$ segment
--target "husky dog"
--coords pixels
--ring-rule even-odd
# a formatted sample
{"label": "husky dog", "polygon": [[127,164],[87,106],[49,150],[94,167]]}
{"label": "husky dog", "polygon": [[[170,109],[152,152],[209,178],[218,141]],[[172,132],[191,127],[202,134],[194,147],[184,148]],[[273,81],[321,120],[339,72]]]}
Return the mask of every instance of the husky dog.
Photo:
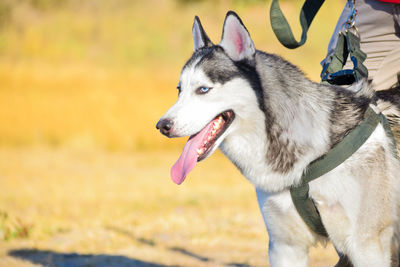
{"label": "husky dog", "polygon": [[[172,180],[179,185],[199,161],[206,159],[219,147],[222,151],[255,187],[259,204],[269,235],[269,259],[272,266],[308,266],[308,249],[319,242],[331,241],[339,252],[347,256],[355,267],[377,266],[382,267],[396,264],[399,239],[400,166],[392,150],[392,141],[386,134],[384,128],[379,124],[367,141],[349,158],[339,166],[310,183],[309,195],[316,205],[328,234],[328,239],[313,232],[304,222],[295,208],[289,192],[290,187],[298,185],[302,176],[309,163],[325,154],[353,129],[363,121],[363,116],[369,105],[379,112],[378,108],[372,104],[374,93],[367,82],[360,82],[347,89],[338,86],[318,84],[307,79],[300,70],[280,57],[257,50],[245,26],[235,12],[229,11],[226,16],[223,28],[222,39],[217,46],[212,43],[203,29],[199,19],[195,17],[193,28],[194,52],[183,68],[178,85],[179,96],[177,101],[158,122],[156,127],[167,137],[190,136],[180,157],[171,170]],[[391,121],[394,132],[398,137],[400,89],[378,95],[378,105]]]}

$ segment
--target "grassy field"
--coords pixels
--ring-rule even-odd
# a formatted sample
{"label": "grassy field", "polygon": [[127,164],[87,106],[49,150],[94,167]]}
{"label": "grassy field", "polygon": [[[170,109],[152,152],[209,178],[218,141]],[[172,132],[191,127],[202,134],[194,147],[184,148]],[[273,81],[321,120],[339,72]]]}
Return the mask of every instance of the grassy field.
{"label": "grassy field", "polygon": [[[0,241],[0,266],[28,266],[32,263],[57,266],[83,266],[122,266],[145,266],[149,264],[183,266],[267,266],[267,234],[257,207],[254,189],[219,152],[197,168],[183,185],[178,187],[169,180],[168,170],[179,151],[138,153],[89,151],[66,149],[31,148],[0,150],[0,166],[1,180],[0,195],[1,211],[10,214],[4,223],[14,231],[28,228],[29,236]],[[336,258],[332,248],[312,250],[311,266],[332,266]]]}
{"label": "grassy field", "polygon": [[[311,79],[318,80],[319,66],[343,2],[328,1],[317,16],[310,30],[308,44],[297,50],[287,50],[278,43],[269,26],[268,5],[263,1],[191,1],[185,5],[183,1],[73,0],[54,1],[48,0],[0,1],[0,266],[167,266],[268,266],[267,251],[268,238],[256,202],[254,189],[221,154],[217,153],[194,170],[182,186],[177,186],[170,181],[169,170],[177,158],[185,140],[167,140],[155,130],[155,122],[177,98],[176,85],[181,67],[192,51],[191,27],[194,15],[199,15],[210,37],[218,43],[225,13],[231,8],[240,14],[259,49],[279,54],[300,66]],[[311,266],[332,266],[336,258],[331,246],[311,250]],[[287,1],[281,4],[294,28],[298,32],[299,3]]]}

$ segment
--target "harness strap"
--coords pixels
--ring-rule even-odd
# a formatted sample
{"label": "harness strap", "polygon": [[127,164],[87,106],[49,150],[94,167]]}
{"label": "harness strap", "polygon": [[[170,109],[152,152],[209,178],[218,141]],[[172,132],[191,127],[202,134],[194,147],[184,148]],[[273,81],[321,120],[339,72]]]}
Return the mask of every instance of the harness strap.
{"label": "harness strap", "polygon": [[326,230],[323,225],[320,215],[313,200],[309,196],[309,182],[310,182],[334,169],[346,160],[362,146],[376,128],[379,123],[381,123],[390,137],[392,138],[392,145],[395,150],[395,141],[389,125],[385,117],[382,113],[378,114],[369,106],[364,115],[364,120],[344,138],[341,142],[337,144],[326,154],[310,163],[304,172],[302,176],[300,185],[291,187],[290,190],[292,200],[299,214],[310,229],[322,236],[328,236]]}
{"label": "harness strap", "polygon": [[[337,144],[326,154],[310,163],[302,175],[300,184],[290,188],[290,193],[295,207],[301,217],[311,230],[322,236],[328,236],[315,203],[309,196],[309,182],[327,173],[335,168],[345,161],[362,146],[376,128],[379,122],[383,126],[387,135],[392,140],[392,152],[397,158],[397,150],[394,137],[389,124],[382,112],[378,114],[369,106],[364,115],[364,120],[344,138],[341,142]],[[357,31],[354,25],[356,13],[354,6],[354,0],[348,0],[351,12],[346,23],[346,31],[339,33],[337,44],[334,52],[331,56],[328,64],[325,64],[321,73],[322,83],[327,83],[339,85],[351,84],[368,76],[368,69],[362,64],[366,58],[366,54],[360,50],[360,37],[349,30],[353,29],[357,34]],[[270,9],[270,19],[272,28],[279,41],[286,47],[291,49],[296,48],[304,44],[307,38],[307,32],[316,14],[324,2],[324,0],[305,0],[300,15],[300,22],[302,29],[301,39],[298,43],[294,37],[290,27],[279,5],[278,0],[273,0]],[[342,70],[349,56],[353,64],[353,69]]]}
{"label": "harness strap", "polygon": [[298,47],[302,45],[306,42],[308,29],[311,24],[313,19],[325,0],[306,0],[302,7],[300,15],[300,22],[302,29],[302,33],[300,42],[296,41],[294,37],[291,29],[281,9],[280,8],[278,0],[273,0],[271,5],[270,12],[270,22],[273,30],[278,39],[285,47],[293,49]]}
{"label": "harness strap", "polygon": [[337,43],[335,49],[333,53],[330,57],[330,63],[325,65],[321,73],[321,78],[326,72],[329,73],[334,73],[338,71],[342,70],[346,62],[346,60],[348,56],[348,52],[346,44],[346,39],[344,35],[340,32],[338,35]]}
{"label": "harness strap", "polygon": [[355,79],[355,81],[359,81],[363,78],[367,78],[368,76],[368,69],[362,64],[365,60],[367,57],[366,53],[363,52],[360,47],[360,37],[347,30],[346,35],[347,43],[347,47],[349,51],[350,58],[352,61],[354,66],[353,68]]}
{"label": "harness strap", "polygon": [[[368,77],[368,70],[363,64],[367,56],[360,48],[360,38],[353,33],[347,30],[345,33],[340,32],[338,36],[337,44],[335,48],[334,52],[330,57],[328,61],[324,66],[322,71],[320,75],[322,82],[327,82],[331,84],[342,85],[351,84],[364,78]],[[353,69],[348,69],[342,70],[349,55],[353,65]]]}

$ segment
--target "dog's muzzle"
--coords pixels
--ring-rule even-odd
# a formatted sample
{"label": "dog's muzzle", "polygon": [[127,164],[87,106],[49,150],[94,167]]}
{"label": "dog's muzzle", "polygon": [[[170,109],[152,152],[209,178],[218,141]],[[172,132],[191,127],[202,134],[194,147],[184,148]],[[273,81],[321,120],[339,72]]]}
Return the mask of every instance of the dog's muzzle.
{"label": "dog's muzzle", "polygon": [[160,119],[156,125],[156,129],[159,129],[162,134],[168,137],[170,137],[173,125],[173,122],[169,119]]}

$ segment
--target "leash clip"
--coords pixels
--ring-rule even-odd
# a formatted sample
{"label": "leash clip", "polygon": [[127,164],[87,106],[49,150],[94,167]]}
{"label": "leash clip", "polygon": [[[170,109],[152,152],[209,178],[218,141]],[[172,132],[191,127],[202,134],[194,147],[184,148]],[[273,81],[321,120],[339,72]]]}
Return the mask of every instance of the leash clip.
{"label": "leash clip", "polygon": [[355,0],[348,0],[348,4],[350,9],[350,12],[346,20],[347,21],[343,23],[341,31],[343,33],[352,29],[354,29],[357,33],[358,35],[358,31],[355,26],[355,21],[357,14],[357,10],[355,7]]}

